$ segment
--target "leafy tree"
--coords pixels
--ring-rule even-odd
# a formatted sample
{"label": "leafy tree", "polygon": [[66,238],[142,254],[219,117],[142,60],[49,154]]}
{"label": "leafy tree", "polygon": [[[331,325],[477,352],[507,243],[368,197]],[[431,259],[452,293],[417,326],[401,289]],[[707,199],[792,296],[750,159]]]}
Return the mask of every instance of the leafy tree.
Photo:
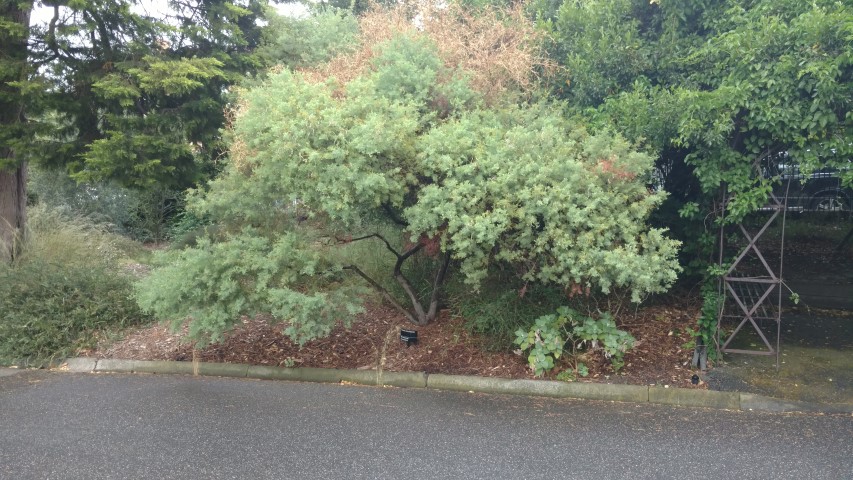
{"label": "leafy tree", "polygon": [[[659,224],[672,225],[674,233],[685,241],[692,272],[714,277],[707,269],[715,243],[704,231],[715,223],[703,221],[712,218],[735,222],[765,204],[774,180],[765,174],[779,158],[793,158],[805,173],[820,168],[836,168],[847,186],[853,184],[853,170],[849,169],[853,117],[850,112],[853,95],[853,8],[849,3],[826,0],[803,2],[792,0],[725,1],[669,0],[652,1],[635,0],[612,2],[564,2],[556,7],[543,0],[537,4],[538,14],[555,39],[554,51],[565,52],[557,58],[569,69],[574,83],[557,85],[556,90],[574,103],[575,111],[609,128],[613,126],[645,150],[658,156],[658,171],[667,190],[673,193],[670,204],[656,214]],[[706,339],[714,337],[717,294],[706,290],[700,333]],[[714,206],[724,192],[733,196],[725,212]],[[622,23],[623,29],[601,28]]]}
{"label": "leafy tree", "polygon": [[548,53],[565,67],[554,86],[557,94],[569,100],[576,107],[597,106],[609,96],[627,89],[635,79],[646,74],[651,67],[650,49],[640,32],[640,22],[633,14],[633,0],[592,0],[583,2],[567,1],[559,4],[543,1],[533,4],[542,28],[546,29],[553,40]]}
{"label": "leafy tree", "polygon": [[[366,53],[362,48],[314,72],[298,73],[285,69],[241,94],[233,125],[231,159],[224,173],[193,199],[196,212],[218,220],[226,232],[168,258],[170,266],[157,270],[138,286],[140,305],[163,318],[192,318],[191,331],[202,340],[216,339],[242,315],[265,310],[289,325],[286,332],[300,341],[328,332],[336,320],[358,308],[350,274],[377,289],[415,324],[424,325],[436,318],[443,283],[451,271],[457,272],[476,290],[491,267],[511,269],[525,281],[561,285],[570,294],[628,288],[636,301],[648,293],[661,291],[675,280],[677,243],[644,224],[649,212],[665,197],[647,190],[644,181],[653,161],[650,156],[634,151],[618,135],[591,135],[563,118],[561,104],[513,104],[522,82],[496,96],[494,86],[478,80],[495,74],[493,63],[470,58],[460,62],[434,24],[421,33],[400,23],[401,28]],[[393,264],[389,272],[408,301],[401,301],[362,265],[334,252],[355,242],[372,242],[389,253]],[[456,23],[466,12],[459,10],[443,19],[462,38],[483,39],[498,27],[511,29],[501,18],[464,24],[484,31],[466,31]],[[434,270],[423,288],[407,276],[403,267],[417,255],[434,257]],[[517,42],[516,62],[529,62],[525,46]],[[342,77],[320,76],[323,71],[338,71]],[[362,32],[363,37],[376,38],[378,31]],[[370,227],[379,223],[391,236]],[[483,64],[482,70],[464,68]]]}
{"label": "leafy tree", "polygon": [[3,113],[0,121],[3,155],[0,169],[4,195],[0,197],[1,227],[4,247],[11,242],[10,232],[22,226],[25,194],[22,187],[10,188],[24,183],[27,161],[67,170],[79,181],[114,180],[135,188],[186,188],[216,171],[215,160],[225,152],[219,132],[222,127],[229,86],[261,66],[253,52],[262,38],[257,20],[262,17],[267,1],[259,0],[238,3],[228,0],[173,1],[167,19],[146,14],[138,2],[86,1],[44,3],[53,10],[49,22],[26,29],[33,2],[3,2],[1,31],[3,52],[1,69]]}
{"label": "leafy tree", "polygon": [[[796,159],[805,171],[827,166],[844,167],[853,153],[853,118],[850,113],[853,102],[853,44],[850,40],[853,29],[853,7],[837,2],[762,2],[747,6],[733,1],[725,17],[712,23],[713,33],[703,47],[695,50],[689,59],[695,67],[691,78],[697,85],[693,88],[683,88],[678,92],[685,107],[679,122],[679,143],[696,149],[687,160],[695,165],[697,177],[706,191],[723,184],[736,196],[727,213],[735,220],[763,205],[770,185],[755,176],[756,165],[785,153]],[[853,184],[853,172],[842,167],[841,173],[844,183]]]}
{"label": "leafy tree", "polygon": [[[631,139],[644,142],[668,164],[681,156],[704,192],[714,192],[723,184],[737,196],[728,213],[736,219],[763,204],[768,190],[768,181],[756,177],[756,163],[787,153],[796,159],[806,171],[826,166],[843,166],[851,154],[851,129],[850,104],[853,75],[850,35],[853,10],[842,2],[753,1],[699,2],[688,0],[646,2],[625,0],[622,2],[565,2],[557,9],[539,6],[543,22],[555,35],[557,52],[569,52],[563,61],[574,80],[568,87],[558,85],[577,108],[595,107]],[[853,172],[841,168],[845,183],[853,182]],[[622,29],[609,28],[621,23]]]}
{"label": "leafy tree", "polygon": [[568,77],[554,83],[555,92],[571,101],[573,111],[604,129],[614,127],[645,151],[657,156],[657,181],[672,195],[653,217],[654,224],[671,226],[676,236],[686,242],[683,261],[691,272],[703,272],[713,247],[702,226],[723,188],[736,199],[728,204],[727,219],[734,221],[764,204],[773,180],[759,173],[760,168],[786,155],[796,159],[805,171],[827,167],[838,167],[848,185],[853,174],[844,166],[850,156],[850,122],[851,54],[849,38],[851,7],[837,2],[747,2],[736,0],[721,2],[699,2],[691,0],[550,3],[544,0],[534,4],[536,15],[555,41],[550,51],[566,68]]}
{"label": "leafy tree", "polygon": [[265,1],[252,1],[242,6],[226,0],[200,0],[196,2],[170,2],[171,11],[164,19],[140,14],[125,3],[86,2],[55,7],[51,23],[36,30],[32,57],[58,82],[49,93],[50,105],[59,115],[58,125],[62,134],[53,139],[56,144],[45,162],[54,165],[66,165],[77,180],[115,179],[127,185],[142,188],[153,186],[183,188],[195,184],[223,151],[219,137],[228,86],[260,67],[252,52],[262,39],[255,20],[262,17]]}

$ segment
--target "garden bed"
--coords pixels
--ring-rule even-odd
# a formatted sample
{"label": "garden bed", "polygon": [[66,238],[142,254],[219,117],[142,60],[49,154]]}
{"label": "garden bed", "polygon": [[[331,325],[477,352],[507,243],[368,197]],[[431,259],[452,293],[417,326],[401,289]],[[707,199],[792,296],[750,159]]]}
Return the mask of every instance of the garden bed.
{"label": "garden bed", "polygon": [[[389,371],[423,371],[429,373],[459,374],[515,378],[533,378],[525,357],[509,350],[493,351],[486,338],[468,332],[463,318],[453,316],[445,309],[436,322],[424,327],[414,327],[392,307],[368,302],[365,314],[358,315],[350,330],[338,325],[328,337],[309,342],[300,348],[262,317],[242,319],[242,323],[222,341],[195,352],[198,361],[240,363],[258,365],[366,369],[382,368]],[[617,319],[621,327],[631,333],[638,341],[625,357],[625,367],[617,373],[613,372],[607,360],[599,353],[588,354],[582,359],[589,368],[589,376],[579,381],[588,381],[645,385],[669,385],[688,388],[705,388],[704,382],[697,386],[691,384],[692,371],[689,364],[692,353],[687,327],[694,327],[699,306],[696,299],[692,301],[670,296],[664,304],[643,307]],[[110,343],[102,342],[96,350],[81,353],[98,357],[146,360],[192,360],[193,347],[185,342],[186,330],[175,333],[168,326],[156,324],[130,331],[122,340]],[[399,328],[418,329],[419,344],[407,347],[399,338]],[[545,378],[554,378],[560,369],[555,369]]]}

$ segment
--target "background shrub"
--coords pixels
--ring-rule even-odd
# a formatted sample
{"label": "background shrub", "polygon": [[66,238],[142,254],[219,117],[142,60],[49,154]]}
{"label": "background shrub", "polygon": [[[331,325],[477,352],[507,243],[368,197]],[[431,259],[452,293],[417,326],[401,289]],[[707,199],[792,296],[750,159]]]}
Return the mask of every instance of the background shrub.
{"label": "background shrub", "polygon": [[28,186],[31,203],[45,206],[50,210],[62,212],[65,217],[85,217],[92,223],[105,226],[109,231],[121,234],[141,242],[159,242],[172,238],[177,234],[186,233],[187,223],[180,215],[183,205],[183,194],[176,190],[159,187],[143,190],[130,189],[110,181],[79,183],[72,179],[63,171],[35,168],[31,168]]}
{"label": "background shrub", "polygon": [[139,310],[131,297],[131,279],[119,266],[134,244],[81,217],[69,217],[40,205],[30,209],[30,224],[22,255],[10,264],[0,263],[0,345],[0,363],[10,363],[17,360],[37,361],[73,354],[76,349],[92,345],[101,331],[143,323],[150,319]]}

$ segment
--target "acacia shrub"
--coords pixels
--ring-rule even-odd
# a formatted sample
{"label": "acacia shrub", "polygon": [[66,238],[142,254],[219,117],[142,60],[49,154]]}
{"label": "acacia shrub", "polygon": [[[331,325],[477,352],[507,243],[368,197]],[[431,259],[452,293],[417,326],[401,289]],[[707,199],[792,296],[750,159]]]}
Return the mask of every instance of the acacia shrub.
{"label": "acacia shrub", "polygon": [[632,149],[622,138],[608,133],[593,135],[567,121],[550,105],[535,105],[531,107],[475,112],[441,124],[422,137],[420,156],[422,171],[428,179],[420,190],[418,202],[405,210],[410,230],[442,238],[442,247],[453,254],[467,283],[476,289],[493,261],[517,266],[519,276],[526,281],[567,286],[595,287],[606,294],[616,287],[628,287],[632,300],[638,303],[645,294],[661,291],[675,280],[678,268],[673,259],[679,243],[666,238],[665,230],[646,227],[645,221],[651,211],[665,198],[665,194],[652,192],[644,185],[653,159]]}
{"label": "acacia shrub", "polygon": [[[242,315],[265,310],[286,325],[286,332],[300,342],[325,333],[361,307],[353,277],[377,290],[413,322],[422,325],[435,319],[448,271],[458,276],[467,288],[477,292],[492,266],[501,265],[522,281],[606,293],[615,288],[627,288],[634,301],[667,288],[677,276],[677,242],[668,239],[664,230],[648,228],[644,221],[665,196],[644,187],[653,158],[635,151],[619,136],[609,133],[593,135],[562,117],[563,104],[523,104],[491,98],[477,88],[468,70],[448,62],[441,45],[430,33],[408,29],[370,47],[370,56],[347,78],[281,70],[241,94],[233,113],[231,158],[222,175],[189,197],[191,210],[221,226],[216,238],[202,240],[194,247],[170,255],[168,263],[138,284],[137,299],[148,312],[178,321],[191,316],[191,334],[202,341],[219,339]],[[352,257],[334,252],[364,241],[390,256],[388,273],[398,290],[387,288]],[[429,257],[420,264],[435,268],[420,286],[406,268],[419,256]]]}
{"label": "acacia shrub", "polygon": [[[194,208],[232,227],[225,241],[207,242],[183,252],[140,284],[140,304],[164,318],[194,317],[193,333],[217,338],[243,314],[265,309],[290,322],[289,331],[302,341],[327,332],[340,314],[354,312],[358,301],[344,294],[333,296],[328,287],[345,285],[341,277],[352,265],[327,253],[360,237],[382,249],[385,236],[373,237],[360,220],[387,210],[405,225],[396,227],[397,237],[407,236],[397,252],[433,248],[433,254],[454,266],[468,286],[476,290],[493,262],[509,265],[523,280],[563,286],[578,285],[608,292],[614,287],[629,287],[635,301],[670,284],[675,279],[677,242],[668,240],[662,230],[645,228],[644,219],[664,196],[646,190],[642,177],[651,165],[651,157],[631,151],[627,143],[612,135],[591,136],[562,119],[557,108],[541,106],[463,112],[431,128],[423,125],[421,87],[408,78],[407,89],[385,89],[381,68],[374,77],[350,84],[360,94],[336,99],[333,85],[313,84],[286,70],[275,76],[264,87],[245,93],[246,107],[235,123],[235,134],[244,136],[247,154],[234,161],[206,193],[194,196]],[[301,226],[287,206],[298,199],[308,217]],[[389,90],[401,95],[401,101],[389,101]],[[311,284],[308,278],[322,276],[325,281]]]}

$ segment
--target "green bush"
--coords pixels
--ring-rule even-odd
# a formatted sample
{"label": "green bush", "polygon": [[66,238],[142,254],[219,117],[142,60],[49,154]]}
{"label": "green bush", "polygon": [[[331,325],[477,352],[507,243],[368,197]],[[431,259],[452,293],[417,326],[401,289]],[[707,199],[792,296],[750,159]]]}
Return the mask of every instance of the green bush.
{"label": "green bush", "polygon": [[0,264],[0,353],[0,363],[10,363],[19,359],[42,360],[70,355],[78,348],[92,346],[99,332],[141,323],[149,319],[139,309],[131,298],[131,279],[120,271],[118,262],[123,256],[124,241],[102,230],[80,217],[66,218],[42,207],[36,207],[30,210],[30,226],[22,255],[12,264]]}
{"label": "green bush", "polygon": [[127,236],[142,242],[152,241],[157,242],[185,233],[181,228],[187,229],[192,223],[179,215],[183,195],[175,190],[156,187],[146,190],[131,189],[109,181],[89,183],[78,183],[62,171],[32,168],[28,184],[29,193],[32,203],[42,205],[51,210],[65,212],[66,217],[80,216],[85,217],[93,223],[107,226],[110,231]]}
{"label": "green bush", "polygon": [[[517,105],[513,102],[488,104],[467,82],[468,72],[458,70],[458,59],[445,59],[435,42],[412,31],[377,46],[369,66],[343,85],[332,79],[323,83],[306,74],[283,69],[240,94],[235,120],[227,133],[233,144],[223,174],[188,196],[189,210],[228,230],[172,257],[170,265],[154,271],[137,289],[139,304],[161,318],[192,319],[190,330],[198,340],[215,340],[236,324],[237,315],[262,310],[289,324],[297,342],[326,333],[358,302],[338,287],[351,287],[350,277],[376,288],[414,323],[425,326],[436,319],[444,281],[454,275],[471,291],[479,291],[494,267],[512,271],[520,281],[598,295],[625,290],[635,303],[651,293],[663,292],[676,280],[678,242],[670,240],[664,230],[647,227],[648,214],[666,197],[649,191],[645,183],[654,158],[634,150],[628,142],[610,133],[592,135],[563,116],[565,105],[544,103]],[[362,256],[343,254],[355,248],[370,248],[395,262],[381,274],[407,293],[400,297],[366,272],[374,265],[355,264]],[[395,226],[395,236],[365,229],[368,217]],[[295,219],[291,205],[298,205],[307,213]]]}
{"label": "green bush", "polygon": [[568,346],[570,354],[570,371],[561,378],[571,379],[577,375],[586,376],[587,367],[578,361],[576,355],[579,350],[601,350],[606,358],[610,360],[613,370],[618,371],[624,364],[624,354],[635,344],[635,339],[628,332],[618,329],[611,315],[605,313],[598,319],[584,316],[567,307],[560,307],[556,313],[539,317],[530,329],[517,329],[515,342],[522,351],[529,351],[528,362],[535,376],[540,376],[554,368],[557,361]]}
{"label": "green bush", "polygon": [[328,264],[320,254],[306,255],[299,245],[312,240],[296,234],[281,235],[275,242],[260,236],[248,228],[214,244],[206,237],[198,240],[196,246],[179,251],[158,252],[154,261],[162,266],[135,284],[135,297],[142,308],[162,319],[172,319],[174,327],[188,317],[194,320],[190,325],[189,336],[201,346],[222,340],[224,332],[233,327],[241,316],[267,312],[280,321],[289,321],[284,333],[301,345],[314,338],[328,335],[338,319],[351,322],[352,315],[363,311],[359,304],[358,295],[362,290],[343,286],[328,293],[330,285],[341,282],[342,270]]}
{"label": "green bush", "polygon": [[175,217],[168,230],[168,238],[171,240],[169,249],[178,250],[188,247],[195,246],[199,238],[212,233],[218,232],[218,228],[212,224],[206,219],[186,210],[181,210]]}
{"label": "green bush", "polygon": [[[531,320],[553,311],[566,300],[561,288],[539,285],[525,288],[514,276],[492,273],[479,292],[473,292],[458,281],[448,286],[450,301],[452,309],[465,319],[465,326],[470,332],[485,336],[485,347],[494,350],[511,350],[516,331],[520,328],[529,328],[532,324]],[[524,288],[524,295],[519,294]]]}
{"label": "green bush", "polygon": [[43,205],[53,211],[59,210],[66,211],[70,215],[84,216],[99,224],[110,224],[110,229],[118,233],[129,234],[129,228],[133,223],[133,214],[139,207],[142,201],[138,193],[111,182],[103,182],[87,184],[79,184],[68,176],[65,171],[30,167],[28,173],[28,192],[34,204]]}

